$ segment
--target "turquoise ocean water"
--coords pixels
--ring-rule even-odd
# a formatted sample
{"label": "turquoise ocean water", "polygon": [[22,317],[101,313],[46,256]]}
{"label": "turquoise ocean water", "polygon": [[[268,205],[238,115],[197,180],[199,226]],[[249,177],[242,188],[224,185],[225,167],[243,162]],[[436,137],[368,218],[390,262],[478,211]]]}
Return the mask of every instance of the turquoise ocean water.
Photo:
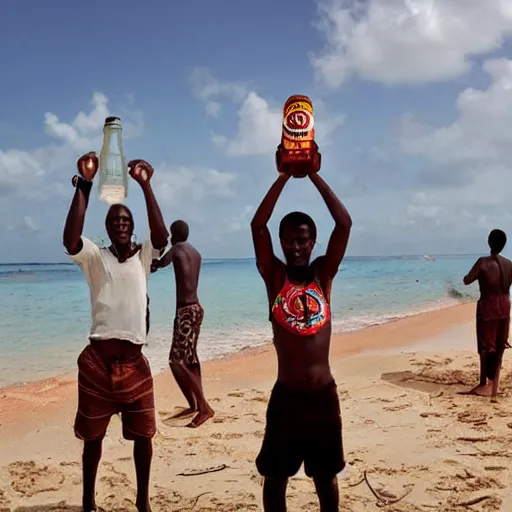
{"label": "turquoise ocean water", "polygon": [[[88,288],[79,268],[71,264],[49,265],[0,265],[0,386],[24,383],[74,371],[78,355],[86,343],[90,322],[90,312]],[[332,300],[334,332],[349,331],[386,322],[418,312],[445,307],[456,302],[448,293],[450,285],[476,298],[476,288],[466,289],[460,284],[463,276],[475,261],[475,256],[437,257],[433,262],[420,257],[384,258],[346,258],[335,281]],[[199,355],[203,361],[271,341],[271,331],[264,287],[252,259],[234,260],[204,260],[198,295],[206,313],[199,344]],[[175,306],[174,272],[171,266],[150,276],[149,291],[151,302],[151,327],[146,354],[155,372],[166,368]]]}

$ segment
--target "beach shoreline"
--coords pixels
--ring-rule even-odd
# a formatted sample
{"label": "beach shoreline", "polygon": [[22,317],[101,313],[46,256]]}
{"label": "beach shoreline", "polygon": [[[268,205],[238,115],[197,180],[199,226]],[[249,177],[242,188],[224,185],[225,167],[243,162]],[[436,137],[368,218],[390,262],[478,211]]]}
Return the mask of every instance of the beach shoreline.
{"label": "beach shoreline", "polygon": [[[384,323],[363,328],[359,330],[337,334],[332,337],[330,356],[331,362],[357,354],[413,346],[425,338],[435,336],[451,327],[472,321],[474,314],[474,303],[466,303],[411,315]],[[14,427],[17,435],[21,425],[31,425],[43,410],[45,415],[53,417],[65,408],[73,408],[76,401],[77,383],[77,372],[73,371],[68,373],[32,382],[19,386],[11,386],[0,388],[0,436]],[[277,361],[272,343],[251,347],[201,363],[206,395],[224,383],[236,384],[266,381],[274,381],[277,369]],[[164,370],[154,375],[155,393],[157,402],[163,396],[180,404],[184,401],[170,372]]]}

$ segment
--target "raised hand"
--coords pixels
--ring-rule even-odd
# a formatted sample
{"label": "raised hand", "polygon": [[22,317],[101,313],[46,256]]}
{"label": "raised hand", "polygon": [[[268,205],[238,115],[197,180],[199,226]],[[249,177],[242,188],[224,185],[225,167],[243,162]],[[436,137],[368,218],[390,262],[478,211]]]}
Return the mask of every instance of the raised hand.
{"label": "raised hand", "polygon": [[157,259],[153,259],[152,263],[151,264],[151,273],[153,273],[160,269],[160,261]]}
{"label": "raised hand", "polygon": [[128,163],[129,175],[142,186],[148,185],[153,175],[154,171],[153,167],[149,163],[144,160],[133,160]]}
{"label": "raised hand", "polygon": [[85,180],[92,181],[98,170],[99,166],[99,160],[95,152],[90,152],[83,155],[77,160],[77,168],[79,173]]}

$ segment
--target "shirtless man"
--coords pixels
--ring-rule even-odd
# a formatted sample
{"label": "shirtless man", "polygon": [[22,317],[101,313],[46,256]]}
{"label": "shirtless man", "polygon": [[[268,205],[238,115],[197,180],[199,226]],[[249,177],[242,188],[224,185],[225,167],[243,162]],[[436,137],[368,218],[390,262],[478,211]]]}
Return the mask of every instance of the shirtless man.
{"label": "shirtless man", "polygon": [[170,226],[171,236],[171,249],[159,259],[153,260],[151,271],[154,272],[173,263],[175,276],[176,290],[176,314],[174,322],[174,329],[169,358],[170,367],[176,381],[190,406],[173,418],[183,418],[194,415],[193,419],[187,426],[193,428],[199,427],[214,415],[214,411],[209,405],[204,396],[201,377],[201,370],[197,352],[197,344],[204,315],[204,311],[199,302],[197,291],[202,258],[199,252],[188,242],[189,230],[187,223],[181,220],[177,220]]}
{"label": "shirtless man", "polygon": [[463,279],[464,285],[469,285],[478,280],[480,291],[480,298],[477,304],[476,318],[477,343],[480,362],[480,383],[465,394],[471,394],[495,398],[498,392],[499,379],[504,349],[511,347],[508,343],[510,319],[510,287],[512,283],[512,262],[500,255],[506,244],[507,238],[503,231],[495,229],[488,235],[488,242],[490,249],[490,255],[478,259],[470,271]]}
{"label": "shirtless man", "polygon": [[132,214],[126,206],[118,204],[111,206],[106,217],[106,229],[111,242],[110,247],[101,249],[90,240],[82,236],[84,221],[93,179],[98,169],[98,159],[93,152],[81,157],[77,163],[81,176],[74,178],[75,190],[64,228],[63,243],[72,261],[79,265],[89,285],[90,293],[92,324],[88,344],[78,358],[78,408],[74,425],[75,435],[84,442],[83,457],[83,512],[97,511],[95,500],[96,475],[102,452],[102,442],[112,415],[121,413],[124,439],[134,441],[134,455],[137,483],[136,505],[139,512],[150,512],[149,482],[152,453],[152,438],[156,432],[153,381],[148,361],[142,353],[142,347],[146,344],[147,282],[150,272],[153,250],[165,247],[168,234],[161,212],[150,185],[153,169],[146,161],[138,160],[128,163],[131,177],[139,183],[145,197],[151,238],[142,245],[132,243],[134,224]]}
{"label": "shirtless man", "polygon": [[273,339],[278,359],[278,376],[268,405],[266,432],[256,463],[259,473],[264,476],[263,499],[265,512],[286,512],[286,491],[288,479],[297,473],[304,461],[306,474],[313,479],[319,499],[321,512],[337,512],[339,499],[337,476],[346,466],[343,452],[341,416],[336,384],[330,369],[329,358],[331,335],[331,285],[346,250],[352,223],[350,215],[331,189],[318,174],[313,173],[309,177],[320,193],[335,222],[326,253],[310,263],[311,254],[316,242],[316,225],[306,213],[292,212],[285,216],[280,222],[279,235],[286,264],[275,256],[270,233],[267,226],[277,201],[290,176],[281,173],[258,208],[251,223],[257,266],[266,286],[273,332]]}

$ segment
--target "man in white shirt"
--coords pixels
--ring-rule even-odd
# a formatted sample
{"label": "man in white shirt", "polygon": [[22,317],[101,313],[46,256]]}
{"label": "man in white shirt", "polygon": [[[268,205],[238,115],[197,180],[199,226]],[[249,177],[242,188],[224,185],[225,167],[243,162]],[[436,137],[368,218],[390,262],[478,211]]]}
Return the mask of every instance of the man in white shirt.
{"label": "man in white shirt", "polygon": [[76,189],[68,214],[64,230],[63,243],[71,259],[80,266],[89,285],[90,291],[92,325],[89,338],[90,342],[78,358],[78,408],[74,425],[75,435],[84,441],[83,460],[83,495],[82,504],[84,512],[97,510],[95,500],[95,482],[102,449],[102,442],[112,415],[121,413],[124,439],[134,440],[134,457],[137,480],[137,496],[136,505],[139,512],[150,512],[149,481],[152,454],[152,438],[156,433],[153,381],[148,361],[142,353],[142,348],[146,343],[147,284],[154,249],[160,250],[166,246],[168,234],[163,217],[150,185],[153,169],[148,163],[142,160],[133,161],[128,164],[130,176],[138,182],[145,196],[151,237],[142,245],[132,243],[134,224],[131,212],[125,205],[111,205],[106,218],[106,227],[111,243],[110,247],[101,249],[82,235],[84,220],[93,179],[98,169],[98,159],[93,152],[81,157],[76,164],[81,175],[72,179]]}

